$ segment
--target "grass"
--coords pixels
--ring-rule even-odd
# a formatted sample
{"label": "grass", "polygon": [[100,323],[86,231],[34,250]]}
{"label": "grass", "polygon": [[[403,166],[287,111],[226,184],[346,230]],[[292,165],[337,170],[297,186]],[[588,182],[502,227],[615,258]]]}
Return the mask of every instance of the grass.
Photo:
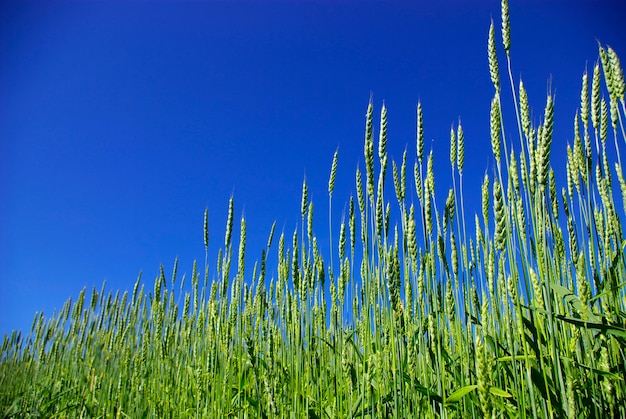
{"label": "grass", "polygon": [[[364,145],[365,169],[356,171],[356,198],[349,199],[349,213],[339,226],[329,226],[332,247],[338,252],[326,262],[319,250],[313,226],[313,208],[305,179],[302,195],[302,224],[291,236],[269,234],[267,246],[252,273],[245,271],[246,221],[241,218],[238,249],[233,238],[234,200],[230,199],[224,246],[218,255],[215,275],[208,271],[208,219],[205,211],[204,234],[207,257],[203,273],[195,265],[189,283],[177,276],[177,263],[168,278],[163,269],[150,290],[138,279],[131,294],[94,289],[67,303],[52,318],[36,315],[29,335],[5,335],[0,352],[0,414],[4,417],[303,417],[315,418],[496,417],[626,417],[626,264],[622,224],[626,202],[626,188],[618,145],[625,140],[624,77],[615,51],[601,46],[593,72],[582,76],[581,106],[574,120],[574,143],[567,147],[567,184],[558,190],[550,160],[554,112],[552,95],[548,95],[542,122],[536,126],[530,121],[529,102],[522,81],[516,83],[511,73],[508,4],[502,1],[502,39],[516,119],[511,126],[504,124],[500,98],[503,94],[493,21],[488,37],[488,57],[494,90],[490,118],[494,171],[483,179],[482,214],[465,214],[463,191],[464,140],[461,122],[450,132],[450,160],[454,183],[443,201],[435,192],[433,157],[424,153],[422,105],[418,106],[414,183],[407,181],[407,155],[390,166],[386,149],[386,108],[382,108],[375,156],[373,102],[368,104]],[[265,272],[268,252],[279,253],[276,272]],[[338,159],[334,155],[329,182],[330,211]],[[518,145],[506,144],[505,129],[517,131]],[[419,201],[413,204],[406,201],[407,188],[414,188]]]}

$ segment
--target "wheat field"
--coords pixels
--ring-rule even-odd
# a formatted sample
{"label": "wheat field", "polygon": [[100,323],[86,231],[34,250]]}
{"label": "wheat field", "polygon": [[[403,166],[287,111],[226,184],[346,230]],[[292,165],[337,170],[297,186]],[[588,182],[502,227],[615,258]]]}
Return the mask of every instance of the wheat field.
{"label": "wheat field", "polygon": [[[191,278],[178,277],[176,261],[170,275],[164,268],[151,286],[138,278],[131,293],[101,289],[84,290],[52,316],[36,315],[29,333],[5,335],[0,352],[0,413],[4,418],[153,417],[464,418],[626,417],[626,243],[622,227],[626,206],[626,183],[619,153],[625,141],[625,81],[616,51],[600,44],[593,69],[581,76],[580,107],[572,120],[574,142],[568,145],[566,167],[553,168],[550,157],[555,113],[553,92],[548,92],[540,122],[531,121],[530,102],[522,80],[512,76],[508,1],[502,0],[501,24],[491,23],[486,50],[493,90],[489,123],[494,164],[483,178],[480,213],[465,213],[463,172],[466,156],[461,122],[451,128],[449,153],[453,184],[445,195],[435,195],[434,154],[425,152],[423,105],[418,105],[416,144],[396,162],[387,155],[387,110],[383,104],[378,119],[373,100],[367,105],[364,141],[364,167],[355,169],[355,195],[345,204],[346,214],[340,225],[328,225],[332,251],[327,257],[321,253],[313,226],[313,206],[305,179],[301,190],[301,222],[291,234],[269,231],[267,245],[251,272],[246,270],[246,219],[235,220],[235,198],[228,202],[224,244],[209,269],[209,211],[204,212],[205,261],[194,264]],[[330,166],[328,193],[331,215],[336,172],[341,169],[337,150]],[[513,98],[515,120],[504,122],[502,101],[506,94]],[[266,270],[268,254],[277,254],[277,269]],[[557,186],[555,170],[565,174],[566,184]],[[498,48],[504,51],[506,62],[498,63]],[[232,236],[239,221],[239,239]]]}

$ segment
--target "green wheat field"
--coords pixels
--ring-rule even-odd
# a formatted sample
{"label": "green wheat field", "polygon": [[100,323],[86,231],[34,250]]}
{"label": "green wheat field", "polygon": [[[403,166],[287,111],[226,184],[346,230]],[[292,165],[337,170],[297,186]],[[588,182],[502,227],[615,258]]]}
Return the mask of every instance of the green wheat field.
{"label": "green wheat field", "polygon": [[[389,161],[386,146],[387,112],[383,105],[376,134],[373,102],[367,107],[364,148],[365,168],[355,170],[355,196],[345,203],[346,215],[340,225],[328,225],[333,253],[323,259],[313,229],[313,207],[305,180],[301,198],[301,223],[291,235],[269,233],[267,245],[252,272],[246,271],[246,220],[241,218],[239,240],[233,238],[234,200],[230,198],[224,245],[209,269],[207,210],[204,214],[204,243],[208,256],[187,279],[163,272],[149,288],[138,278],[131,294],[98,289],[83,292],[51,317],[36,314],[29,334],[5,334],[0,352],[0,415],[5,418],[139,418],[143,417],[332,418],[477,418],[626,417],[626,242],[621,222],[625,219],[626,187],[619,149],[625,139],[625,82],[617,54],[609,47],[599,45],[599,55],[591,73],[582,75],[579,111],[572,118],[574,144],[568,144],[566,168],[552,169],[550,159],[554,113],[552,93],[548,93],[540,125],[531,124],[529,101],[522,81],[514,79],[511,71],[508,2],[502,1],[500,41],[492,21],[488,41],[488,60],[494,91],[490,112],[491,146],[495,163],[482,182],[482,206],[479,214],[465,214],[463,193],[464,139],[461,123],[451,129],[449,158],[454,182],[446,196],[436,196],[432,153],[425,156],[422,105],[418,105],[416,147],[399,162]],[[516,119],[504,125],[501,96],[512,95]],[[330,214],[338,157],[335,152],[328,182]],[[508,80],[501,80],[496,48],[505,50]],[[279,256],[276,271],[266,271],[266,258],[272,251]],[[567,183],[558,187],[553,170],[565,170]],[[406,201],[408,187],[417,201],[409,206]]]}

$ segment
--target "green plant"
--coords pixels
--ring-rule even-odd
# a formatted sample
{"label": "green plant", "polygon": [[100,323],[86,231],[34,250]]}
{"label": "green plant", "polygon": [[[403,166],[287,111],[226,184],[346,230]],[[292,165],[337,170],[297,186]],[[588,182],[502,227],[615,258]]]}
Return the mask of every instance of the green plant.
{"label": "green plant", "polygon": [[[245,272],[246,222],[241,218],[235,275],[230,270],[233,257],[234,198],[229,203],[225,240],[212,275],[208,268],[208,211],[204,215],[204,244],[207,251],[203,276],[194,264],[190,292],[185,292],[185,278],[177,279],[177,262],[169,279],[162,268],[150,293],[138,278],[131,294],[92,289],[90,296],[85,289],[51,318],[36,314],[29,336],[5,335],[0,354],[0,412],[5,417],[284,417],[341,418],[364,417],[626,417],[626,281],[622,220],[626,203],[626,189],[619,151],[619,139],[625,140],[624,77],[615,51],[599,46],[599,59],[591,76],[583,74],[580,111],[574,118],[574,143],[567,148],[567,185],[558,191],[550,157],[555,98],[548,94],[542,122],[536,127],[530,120],[529,99],[521,79],[517,85],[511,72],[508,2],[502,1],[502,41],[515,108],[519,147],[506,143],[494,24],[489,29],[488,58],[494,90],[490,118],[494,173],[483,180],[482,214],[474,216],[475,234],[469,233],[463,195],[464,137],[461,122],[450,133],[450,156],[453,184],[444,201],[436,201],[433,153],[425,156],[422,105],[418,104],[414,185],[407,184],[407,152],[400,163],[391,162],[395,202],[387,188],[386,107],[381,110],[377,157],[374,153],[374,104],[368,103],[364,147],[365,169],[356,171],[357,199],[350,199],[348,218],[340,224],[338,241],[331,241],[338,251],[328,266],[318,248],[307,184],[303,182],[300,232],[279,236],[277,272],[266,273],[267,258],[274,241],[274,226],[253,273]],[[338,152],[333,156],[328,191],[331,204],[338,163]],[[407,188],[414,187],[419,201],[410,205],[406,200]]]}

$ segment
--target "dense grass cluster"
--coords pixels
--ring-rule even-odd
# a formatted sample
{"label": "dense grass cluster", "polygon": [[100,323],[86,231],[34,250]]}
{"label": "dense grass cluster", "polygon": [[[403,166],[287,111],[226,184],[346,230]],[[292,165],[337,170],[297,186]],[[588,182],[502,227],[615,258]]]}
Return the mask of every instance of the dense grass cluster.
{"label": "dense grass cluster", "polygon": [[[318,249],[306,181],[302,189],[301,224],[290,236],[269,234],[268,244],[252,273],[245,271],[246,223],[242,218],[238,246],[233,239],[234,201],[230,200],[224,245],[218,256],[215,273],[194,269],[188,285],[173,272],[169,279],[163,270],[150,291],[138,279],[131,294],[96,290],[82,293],[52,317],[36,316],[30,334],[5,336],[0,354],[0,413],[5,417],[297,417],[323,418],[410,417],[626,417],[626,265],[623,228],[626,189],[619,149],[626,137],[623,120],[626,114],[623,73],[615,51],[601,46],[592,74],[583,74],[580,108],[574,119],[574,143],[567,147],[566,185],[558,190],[550,160],[554,115],[553,96],[548,94],[543,117],[537,126],[531,121],[528,98],[522,82],[516,83],[511,74],[508,4],[502,1],[502,40],[517,120],[505,137],[494,25],[489,30],[488,56],[494,92],[491,108],[491,145],[496,165],[482,183],[482,213],[472,216],[463,212],[464,136],[460,122],[450,133],[450,161],[454,183],[446,196],[436,196],[432,154],[425,155],[422,110],[418,105],[414,183],[407,180],[407,153],[390,167],[386,146],[386,110],[383,105],[375,151],[373,103],[367,107],[364,152],[366,169],[356,171],[356,197],[349,200],[347,217],[330,233],[334,255],[325,260]],[[265,272],[268,252],[278,252],[277,272]],[[331,205],[338,160],[335,153],[328,188]],[[407,188],[414,188],[418,202],[407,203]],[[205,245],[208,254],[208,219],[205,211]],[[516,147],[503,139],[520,138]],[[338,238],[331,233],[338,226]]]}

